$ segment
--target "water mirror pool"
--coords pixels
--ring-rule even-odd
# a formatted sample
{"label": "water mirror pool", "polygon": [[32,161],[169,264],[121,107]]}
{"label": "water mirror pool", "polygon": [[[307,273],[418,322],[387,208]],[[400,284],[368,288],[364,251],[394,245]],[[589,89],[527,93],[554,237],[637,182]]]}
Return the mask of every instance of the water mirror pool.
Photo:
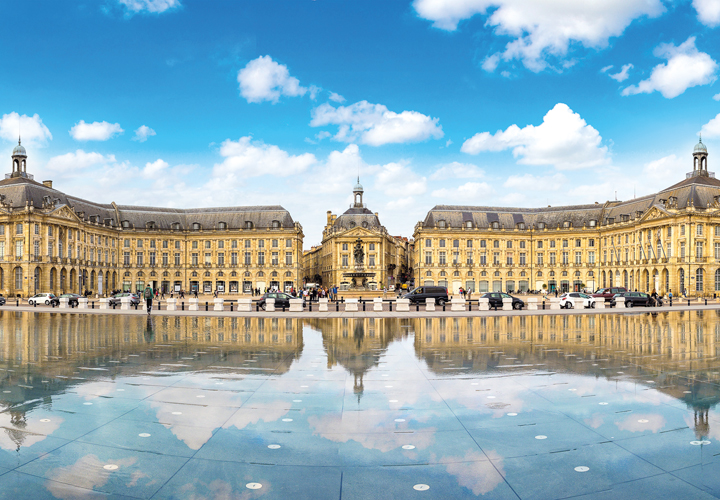
{"label": "water mirror pool", "polygon": [[558,499],[563,498],[714,498],[720,495],[720,418],[715,408],[720,398],[720,331],[718,311],[623,314],[427,319],[330,319],[145,317],[13,312],[2,311],[0,323],[0,498],[221,498],[337,499],[432,498]]}

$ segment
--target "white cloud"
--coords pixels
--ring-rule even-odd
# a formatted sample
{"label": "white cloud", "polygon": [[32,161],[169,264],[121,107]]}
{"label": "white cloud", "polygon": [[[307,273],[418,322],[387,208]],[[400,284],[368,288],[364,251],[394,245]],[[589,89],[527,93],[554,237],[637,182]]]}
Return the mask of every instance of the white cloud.
{"label": "white cloud", "polygon": [[662,0],[609,0],[590,2],[567,0],[415,0],[413,6],[420,17],[433,22],[433,26],[448,31],[456,30],[459,22],[477,15],[487,16],[485,26],[493,30],[495,35],[512,38],[503,52],[489,56],[482,65],[486,71],[494,71],[501,59],[507,62],[518,58],[529,69],[536,72],[547,68],[547,58],[564,58],[574,41],[587,48],[598,49],[606,47],[610,38],[621,35],[633,20],[643,17],[657,17],[665,11]]}
{"label": "white cloud", "polygon": [[415,173],[411,168],[407,162],[394,162],[383,165],[375,177],[375,189],[384,192],[386,195],[394,197],[419,195],[425,193],[427,186],[427,179]]}
{"label": "white cloud", "polygon": [[618,82],[622,82],[629,78],[629,70],[635,67],[631,64],[627,64],[622,66],[622,68],[620,72],[613,74],[609,74],[609,77],[617,81]]}
{"label": "white cloud", "polygon": [[713,96],[713,100],[718,101],[720,101],[720,93],[717,94]]}
{"label": "white cloud", "polygon": [[21,136],[26,145],[35,145],[40,146],[46,144],[47,140],[52,140],[52,135],[49,130],[43,123],[38,114],[32,116],[20,115],[16,112],[12,112],[8,114],[4,114],[0,120],[0,138],[14,142]]}
{"label": "white cloud", "polygon": [[267,175],[278,177],[285,177],[304,172],[311,166],[317,163],[315,156],[309,153],[294,156],[274,145],[267,145],[261,142],[251,140],[251,137],[247,136],[235,141],[228,139],[223,142],[220,149],[220,154],[225,158],[223,162],[214,166],[213,171],[213,177],[217,187],[224,187],[241,184],[245,178]]}
{"label": "white cloud", "polygon": [[341,95],[338,94],[334,92],[330,92],[330,94],[329,99],[334,102],[341,103],[345,102],[346,99]]}
{"label": "white cloud", "polygon": [[77,124],[72,127],[69,132],[74,139],[80,141],[105,141],[116,135],[125,132],[118,123],[111,124],[105,121],[101,122],[86,123],[84,120],[80,120]]}
{"label": "white cloud", "polygon": [[[269,56],[261,56],[249,62],[238,74],[237,79],[240,85],[240,93],[249,103],[259,103],[265,101],[277,103],[282,95],[290,97],[301,96],[308,92],[308,88],[301,86],[298,79],[289,75],[287,66],[277,63]],[[318,90],[315,86],[312,95],[316,94]]]}
{"label": "white cloud", "polygon": [[613,65],[609,65],[604,67],[600,70],[601,73],[605,73],[607,72],[614,67]]}
{"label": "white cloud", "polygon": [[720,113],[712,119],[707,123],[702,126],[701,133],[705,136],[711,138],[720,137]]}
{"label": "white cloud", "polygon": [[427,116],[415,111],[404,111],[400,113],[390,112],[386,106],[379,104],[371,104],[364,100],[348,106],[334,107],[328,103],[324,103],[313,110],[310,125],[314,127],[333,125],[338,125],[339,129],[334,139],[340,141],[354,142],[358,140],[362,143],[377,146],[392,143],[403,143],[423,141],[431,137],[440,138],[444,135],[441,128],[438,124],[438,119]]}
{"label": "white cloud", "polygon": [[676,47],[671,43],[661,44],[653,51],[656,57],[668,59],[667,63],[657,65],[653,70],[650,77],[636,85],[632,85],[623,89],[622,96],[658,91],[666,98],[673,98],[681,94],[691,87],[713,83],[716,78],[717,64],[708,54],[698,51],[695,45],[695,37],[690,37],[687,41]]}
{"label": "white cloud", "polygon": [[157,178],[158,174],[162,173],[168,169],[169,165],[168,163],[161,159],[159,159],[154,162],[148,162],[142,172],[143,177],[150,179]]}
{"label": "white cloud", "polygon": [[135,13],[139,12],[158,13],[162,13],[168,10],[181,6],[180,0],[118,0],[119,4],[124,7],[130,12]]}
{"label": "white cloud", "polygon": [[442,180],[450,178],[457,178],[461,179],[472,178],[481,178],[485,176],[485,171],[475,165],[456,162],[451,163],[437,166],[436,171],[431,174],[429,178],[431,180]]}
{"label": "white cloud", "polygon": [[553,165],[557,168],[568,170],[609,164],[608,150],[607,146],[601,146],[602,138],[598,132],[576,113],[563,103],[559,103],[544,116],[542,124],[538,126],[528,125],[522,129],[513,124],[504,131],[498,131],[493,135],[488,132],[478,133],[463,144],[461,151],[470,154],[476,154],[486,151],[501,151],[512,148],[514,157],[519,158],[518,164],[539,165]]}
{"label": "white cloud", "polygon": [[140,142],[145,142],[149,136],[155,136],[156,132],[151,128],[146,126],[147,125],[143,125],[135,130],[135,135],[132,140]]}
{"label": "white cloud", "polygon": [[667,187],[675,183],[681,178],[683,173],[687,168],[690,162],[683,160],[673,154],[645,164],[642,171],[642,177],[653,185]]}
{"label": "white cloud", "polygon": [[104,155],[94,152],[86,152],[78,148],[75,153],[68,153],[53,157],[47,162],[47,168],[51,170],[60,172],[70,170],[74,171],[115,163],[116,159],[114,155]]}
{"label": "white cloud", "polygon": [[693,6],[697,11],[700,22],[709,27],[715,27],[720,25],[720,0],[693,0]]}
{"label": "white cloud", "polygon": [[547,176],[543,177],[530,174],[518,175],[512,175],[504,182],[503,187],[511,189],[517,189],[531,191],[557,191],[566,186],[567,179],[562,173],[557,173],[551,176]]}
{"label": "white cloud", "polygon": [[444,188],[435,190],[430,194],[434,197],[441,198],[445,198],[454,202],[455,200],[471,201],[475,204],[479,205],[483,203],[479,198],[489,196],[493,191],[491,187],[485,182],[480,183],[476,182],[468,182],[456,188]]}

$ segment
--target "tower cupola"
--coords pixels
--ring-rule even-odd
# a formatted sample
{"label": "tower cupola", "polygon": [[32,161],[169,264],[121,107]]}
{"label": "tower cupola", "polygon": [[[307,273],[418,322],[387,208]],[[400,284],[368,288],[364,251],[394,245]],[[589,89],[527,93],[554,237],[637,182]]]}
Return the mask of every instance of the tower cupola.
{"label": "tower cupola", "polygon": [[362,199],[364,191],[363,187],[360,183],[358,175],[357,182],[353,189],[354,199],[354,208],[363,208],[364,206]]}
{"label": "tower cupola", "polygon": [[699,143],[695,145],[693,152],[693,169],[692,176],[709,176],[707,168],[707,158],[708,154],[706,145],[702,143],[702,139],[700,135]]}
{"label": "tower cupola", "polygon": [[18,141],[18,145],[13,149],[12,156],[12,170],[11,177],[28,177],[26,170],[26,166],[27,154],[25,148],[21,145],[21,141],[19,137]]}

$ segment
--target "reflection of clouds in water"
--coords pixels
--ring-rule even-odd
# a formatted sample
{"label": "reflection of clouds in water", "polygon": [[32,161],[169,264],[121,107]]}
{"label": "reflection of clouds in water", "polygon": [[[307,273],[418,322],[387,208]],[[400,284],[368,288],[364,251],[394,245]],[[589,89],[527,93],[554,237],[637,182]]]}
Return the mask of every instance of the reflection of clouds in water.
{"label": "reflection of clouds in water", "polygon": [[[229,483],[219,479],[207,483],[200,481],[188,483],[180,487],[177,491],[181,491],[184,498],[195,500],[246,500],[257,497],[259,493],[250,491],[244,486],[245,482],[239,481],[243,484],[237,486],[243,490],[241,493],[233,490],[233,486]],[[270,484],[263,481],[263,486],[262,493],[267,494],[270,488]]]}
{"label": "reflection of clouds in water", "polygon": [[[68,490],[65,485],[69,484],[90,490],[96,487],[104,486],[107,482],[110,474],[118,474],[118,472],[109,472],[103,469],[103,466],[108,463],[112,463],[120,466],[120,468],[132,465],[136,462],[136,458],[129,458],[118,460],[109,460],[104,462],[99,460],[97,456],[90,454],[82,457],[73,464],[68,466],[58,467],[47,471],[46,476],[51,482],[46,482],[46,486],[51,493],[57,498],[65,500],[69,500],[78,498],[78,490]],[[88,490],[87,495],[93,495],[96,493]],[[67,484],[57,484],[52,481],[60,483],[65,483]]]}
{"label": "reflection of clouds in water", "polygon": [[240,430],[250,425],[255,425],[261,420],[266,423],[277,421],[288,413],[290,409],[286,401],[276,401],[267,404],[265,408],[244,409],[240,409],[228,422],[223,425],[224,429],[233,426]]}
{"label": "reflection of clouds in water", "polygon": [[30,447],[37,443],[42,441],[58,429],[64,420],[60,417],[54,416],[50,422],[40,422],[38,418],[32,418],[25,420],[21,429],[13,420],[13,416],[11,412],[0,413],[0,427],[2,427],[4,432],[0,433],[0,449],[15,450],[20,446],[25,447]]}
{"label": "reflection of clouds in water", "polygon": [[[197,450],[211,438],[213,430],[221,426],[227,419],[227,414],[223,412],[218,414],[211,411],[206,407],[189,405],[181,405],[158,402],[150,402],[150,406],[157,409],[157,421],[172,432],[177,438],[185,443],[191,450]],[[182,415],[173,415],[179,408],[182,408]],[[203,426],[192,426],[196,422],[201,422]]]}
{"label": "reflection of clouds in water", "polygon": [[[657,414],[636,414],[634,413],[629,415],[622,421],[615,422],[615,423],[619,429],[632,432],[643,432],[649,430],[656,434],[659,431],[665,426],[666,422],[665,418],[661,415]],[[639,420],[647,420],[647,422],[639,422]]]}
{"label": "reflection of clouds in water", "polygon": [[[453,457],[453,463],[448,463],[446,468],[448,473],[456,477],[459,485],[469,489],[476,495],[485,494],[495,489],[503,480],[504,471],[503,467],[502,458],[494,450],[486,451],[487,456],[481,452],[477,451],[468,451],[464,457]],[[444,456],[442,461],[446,462],[451,460]],[[488,457],[493,460],[494,464],[489,461]]]}
{"label": "reflection of clouds in water", "polygon": [[[409,438],[406,434],[394,433],[399,427],[386,412],[361,411],[363,412],[344,412],[340,414],[328,414],[318,417],[313,415],[308,418],[308,423],[314,434],[334,442],[341,442],[356,441],[365,448],[378,450],[384,453],[398,448],[407,443]],[[418,449],[425,449],[434,443],[435,428],[426,428],[421,432],[417,432],[412,435],[412,443]],[[407,426],[407,421],[402,425]]]}
{"label": "reflection of clouds in water", "polygon": [[604,416],[603,416],[599,414],[595,414],[590,418],[584,419],[584,423],[590,427],[594,429],[596,429],[600,427],[604,424]]}

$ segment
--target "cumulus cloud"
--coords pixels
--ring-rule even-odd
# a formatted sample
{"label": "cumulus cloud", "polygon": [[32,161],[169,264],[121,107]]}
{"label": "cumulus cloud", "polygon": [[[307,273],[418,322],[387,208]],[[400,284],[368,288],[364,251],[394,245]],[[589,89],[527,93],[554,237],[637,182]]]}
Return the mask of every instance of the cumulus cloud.
{"label": "cumulus cloud", "polygon": [[143,12],[150,13],[162,13],[168,10],[182,6],[180,0],[118,0],[119,5],[123,6],[128,12],[135,13],[139,13]]}
{"label": "cumulus cloud", "polygon": [[268,145],[258,141],[252,141],[251,137],[247,136],[235,141],[228,139],[223,142],[220,149],[220,154],[225,158],[223,162],[214,166],[213,171],[213,177],[220,181],[217,187],[241,183],[244,178],[266,175],[278,177],[286,177],[303,172],[313,165],[317,163],[315,156],[309,153],[294,156],[274,145]]}
{"label": "cumulus cloud", "polygon": [[351,105],[335,107],[326,102],[313,110],[310,126],[317,127],[331,125],[338,125],[339,129],[334,139],[339,141],[354,142],[359,141],[365,144],[376,146],[392,143],[420,142],[432,137],[437,139],[443,137],[444,133],[438,123],[438,119],[427,116],[415,111],[404,111],[400,113],[389,111],[387,107],[381,104],[371,104],[364,100]]}
{"label": "cumulus cloud", "polygon": [[528,125],[523,128],[513,124],[504,131],[499,130],[494,135],[487,132],[478,133],[463,144],[461,151],[470,154],[476,154],[487,151],[500,151],[512,149],[514,157],[519,158],[518,163],[530,165],[553,165],[557,168],[567,170],[598,166],[610,163],[608,148],[601,145],[602,139],[598,131],[563,103],[559,103],[544,116],[542,124],[538,126]]}
{"label": "cumulus cloud", "polygon": [[693,6],[697,11],[700,22],[709,27],[715,27],[720,25],[720,0],[693,0]]}
{"label": "cumulus cloud", "polygon": [[600,70],[601,73],[605,73],[607,72],[614,67],[613,65],[609,65],[604,67]]}
{"label": "cumulus cloud", "polygon": [[720,113],[712,119],[707,123],[702,126],[701,133],[707,137],[712,138],[720,137]]}
{"label": "cumulus cloud", "polygon": [[489,196],[493,191],[491,187],[485,182],[480,183],[476,182],[468,182],[455,188],[443,188],[432,191],[431,196],[439,198],[446,198],[453,201],[461,200],[466,201],[471,201],[476,204],[482,204],[482,201],[478,198]]}
{"label": "cumulus cloud", "polygon": [[426,191],[427,185],[427,179],[415,173],[407,162],[393,162],[382,166],[375,177],[375,189],[381,191],[390,196],[410,196],[422,194]]}
{"label": "cumulus cloud", "polygon": [[338,94],[334,92],[330,92],[330,94],[329,99],[334,102],[341,103],[345,102],[346,99],[341,95]]}
{"label": "cumulus cloud", "polygon": [[564,187],[567,180],[563,174],[558,173],[551,176],[535,176],[531,174],[517,175],[512,175],[507,179],[503,185],[505,188],[531,191],[535,190],[540,191],[556,191]]}
{"label": "cumulus cloud", "polygon": [[433,22],[434,27],[448,31],[456,30],[460,22],[476,15],[486,16],[485,26],[492,29],[496,35],[512,38],[503,51],[489,56],[482,65],[486,71],[494,71],[500,61],[521,60],[528,69],[538,72],[546,68],[548,58],[564,59],[572,43],[578,43],[587,48],[600,49],[607,46],[610,38],[621,35],[633,20],[643,17],[657,17],[665,11],[662,0],[608,0],[593,2],[558,0],[414,0],[413,5],[419,17]]}
{"label": "cumulus cloud", "polygon": [[660,64],[653,69],[650,78],[625,88],[622,92],[624,96],[658,91],[666,98],[673,98],[685,92],[688,88],[700,85],[706,85],[715,81],[718,65],[707,53],[699,52],[695,45],[695,37],[691,37],[678,47],[670,43],[660,44],[653,53],[657,57],[667,59],[667,63]]}
{"label": "cumulus cloud", "polygon": [[485,176],[485,171],[475,165],[457,162],[454,162],[436,167],[436,171],[429,176],[430,180],[442,180],[450,178],[466,179],[469,178],[481,178]]}
{"label": "cumulus cloud", "polygon": [[635,67],[631,64],[627,64],[622,66],[622,68],[620,72],[613,74],[609,74],[609,77],[619,82],[622,82],[629,78],[629,70]]}
{"label": "cumulus cloud", "polygon": [[115,163],[116,159],[114,155],[104,155],[94,152],[88,152],[78,149],[76,151],[53,157],[47,162],[47,168],[51,170],[60,172],[67,171],[75,171]]}
{"label": "cumulus cloud", "polygon": [[713,95],[713,100],[718,101],[720,101],[720,93]]}
{"label": "cumulus cloud", "polygon": [[27,144],[40,146],[45,145],[47,141],[52,139],[52,135],[49,130],[43,123],[38,114],[32,116],[20,115],[16,112],[12,112],[4,115],[0,119],[0,136],[2,139],[15,142],[22,134],[22,139]]}
{"label": "cumulus cloud", "polygon": [[161,159],[159,159],[154,162],[148,162],[142,172],[143,177],[148,178],[155,178],[161,173],[167,170],[170,164]]}
{"label": "cumulus cloud", "polygon": [[72,137],[78,141],[105,141],[116,135],[124,132],[119,123],[112,124],[105,121],[101,122],[86,123],[84,120],[81,120],[71,128],[69,132]]}
{"label": "cumulus cloud", "polygon": [[140,142],[145,142],[149,136],[156,136],[156,132],[151,128],[145,125],[141,125],[138,129],[135,130],[135,135],[132,140]]}
{"label": "cumulus cloud", "polygon": [[[282,95],[290,97],[301,96],[308,92],[308,88],[301,86],[297,78],[290,76],[287,66],[277,63],[269,56],[261,56],[249,62],[238,74],[237,79],[240,85],[240,93],[249,103],[259,103],[265,101],[277,103]],[[317,93],[318,87],[313,87],[313,95]]]}

